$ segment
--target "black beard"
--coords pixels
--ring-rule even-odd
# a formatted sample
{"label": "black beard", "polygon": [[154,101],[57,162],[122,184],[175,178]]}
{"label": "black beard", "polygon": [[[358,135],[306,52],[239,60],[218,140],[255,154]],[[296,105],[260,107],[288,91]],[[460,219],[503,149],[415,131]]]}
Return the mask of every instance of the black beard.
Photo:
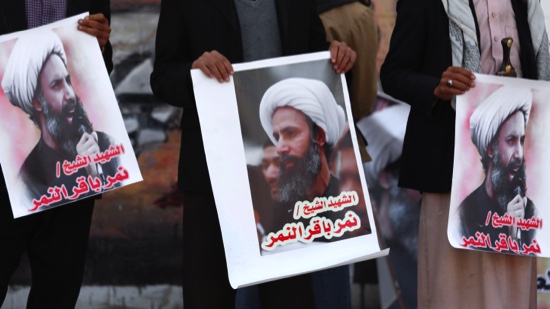
{"label": "black beard", "polygon": [[[83,132],[92,132],[92,125],[89,119],[81,101],[78,97],[64,105],[60,113],[53,111],[42,95],[39,95],[37,99],[42,106],[47,127],[48,130],[63,152],[70,158],[75,158],[77,155],[76,147],[82,136]],[[70,113],[69,111],[74,107],[73,119],[71,124],[67,123],[67,118]]]}
{"label": "black beard", "polygon": [[[294,202],[302,200],[306,198],[320,170],[321,164],[319,147],[317,143],[312,143],[304,157],[300,158],[296,156],[285,154],[280,156],[280,168],[278,182],[278,198],[279,202]],[[294,163],[292,167],[287,169],[285,164],[290,161]]]}
{"label": "black beard", "polygon": [[[513,160],[506,166],[503,165],[500,160],[500,156],[497,147],[494,148],[493,167],[491,177],[494,197],[496,198],[501,209],[505,213],[507,209],[507,205],[518,193],[518,187],[523,197],[525,195],[526,187],[526,172],[524,160]],[[519,168],[512,180],[509,180],[509,176],[513,169],[519,167]]]}

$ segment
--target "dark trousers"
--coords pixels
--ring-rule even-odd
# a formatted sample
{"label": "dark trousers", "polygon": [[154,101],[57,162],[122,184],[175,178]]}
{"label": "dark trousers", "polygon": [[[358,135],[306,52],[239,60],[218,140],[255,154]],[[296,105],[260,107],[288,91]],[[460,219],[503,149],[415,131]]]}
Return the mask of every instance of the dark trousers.
{"label": "dark trousers", "polygon": [[[185,192],[184,201],[183,238],[184,242],[183,279],[184,309],[219,308],[235,308],[236,290],[232,289],[229,283],[225,256],[219,221],[213,195],[193,192]],[[262,309],[297,308],[306,309],[313,308],[334,308],[343,309],[351,307],[349,273],[347,266],[283,279],[258,285],[259,298]],[[336,307],[330,307],[333,303]]]}
{"label": "dark trousers", "polygon": [[0,195],[0,247],[2,251],[0,255],[0,306],[4,301],[11,276],[18,267],[23,252],[27,251],[30,263],[32,278],[32,284],[26,308],[46,308],[67,309],[75,307],[82,282],[90,227],[94,203],[94,199],[87,199],[61,206],[35,214],[15,219],[13,217],[6,190],[1,190]]}
{"label": "dark trousers", "polygon": [[184,199],[183,230],[183,297],[185,309],[221,308],[230,309],[235,307],[236,290],[232,289],[229,282],[222,237],[213,195],[190,192],[185,192]]}
{"label": "dark trousers", "polygon": [[316,308],[313,291],[311,274],[305,274],[282,279],[261,284],[258,285],[258,290],[261,307],[263,309],[277,309],[281,308],[290,309],[301,309]]}

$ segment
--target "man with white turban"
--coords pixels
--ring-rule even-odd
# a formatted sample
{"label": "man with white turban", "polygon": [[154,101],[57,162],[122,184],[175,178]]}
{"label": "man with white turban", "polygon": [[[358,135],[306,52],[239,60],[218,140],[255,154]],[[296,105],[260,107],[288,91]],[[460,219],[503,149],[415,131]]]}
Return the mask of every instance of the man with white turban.
{"label": "man with white turban", "polygon": [[527,124],[532,103],[532,94],[530,89],[517,87],[503,86],[494,92],[477,107],[470,118],[470,129],[472,142],[478,149],[486,176],[482,184],[463,201],[459,208],[462,232],[463,237],[475,237],[477,232],[490,236],[491,242],[497,241],[501,233],[516,240],[521,249],[523,244],[530,245],[534,237],[534,230],[519,232],[517,226],[494,227],[490,224],[485,223],[489,214],[497,214],[502,217],[507,214],[518,219],[528,219],[535,215],[536,210],[532,201],[525,196],[526,189],[524,151],[525,129]]}
{"label": "man with white turban", "polygon": [[[330,175],[328,160],[332,148],[342,135],[346,127],[345,115],[342,107],[336,103],[333,95],[327,86],[322,82],[317,80],[300,78],[289,78],[278,82],[271,86],[264,94],[259,107],[260,120],[266,133],[277,147],[277,152],[280,156],[279,192],[278,197],[279,201],[291,205],[300,200],[307,200],[311,201],[316,197],[332,195],[337,196],[337,179]],[[336,189],[335,193],[331,188]]]}
{"label": "man with white turban", "polygon": [[[339,196],[340,192],[340,181],[330,173],[328,161],[335,146],[346,130],[347,126],[344,110],[336,101],[332,93],[325,83],[318,80],[301,78],[288,78],[275,83],[263,95],[259,108],[259,117],[264,130],[276,147],[276,152],[279,157],[279,173],[277,183],[278,190],[268,226],[266,233],[281,231],[286,223],[301,222],[307,227],[309,219],[295,220],[292,215],[296,201],[312,201],[317,197]],[[349,297],[349,267],[341,266],[291,278],[285,283],[290,286],[297,286],[301,280],[312,281],[313,291],[317,300],[323,299],[322,308],[347,308],[345,299]],[[332,220],[343,219],[345,212],[326,212],[319,215]],[[317,241],[335,241],[351,235],[346,234],[329,240],[320,237]],[[322,296],[331,294],[337,297],[333,299]],[[260,292],[265,290],[266,286],[260,286]],[[296,242],[293,246],[307,245]],[[281,246],[279,250],[290,249]]]}
{"label": "man with white turban", "polygon": [[[347,125],[344,110],[336,101],[332,93],[325,83],[318,80],[301,78],[288,78],[274,84],[265,92],[260,103],[259,110],[260,121],[266,133],[275,145],[279,160],[279,171],[277,185],[276,203],[270,226],[271,228],[267,233],[280,231],[286,223],[297,222],[293,217],[293,210],[296,202],[305,200],[312,201],[317,197],[339,196],[340,192],[340,181],[330,173],[329,162],[333,148],[346,131]],[[344,214],[340,212],[329,212],[322,214],[331,219],[343,218]],[[303,224],[308,225],[310,220],[305,220]]]}
{"label": "man with white turban", "polygon": [[537,80],[550,80],[550,52],[544,13],[539,0],[463,0],[402,0],[397,2],[397,15],[388,52],[380,71],[380,83],[387,94],[410,105],[399,176],[399,186],[413,189],[422,193],[422,199],[418,243],[418,308],[428,309],[497,308],[536,308],[536,259],[505,254],[490,254],[473,250],[457,250],[450,244],[447,235],[454,161],[456,114],[454,107],[457,97],[476,87],[476,74],[496,75],[504,59],[505,51],[501,41],[513,37],[509,58],[519,78]]}
{"label": "man with white turban", "polygon": [[42,68],[52,55],[56,55],[65,67],[67,64],[67,60],[62,43],[58,36],[52,30],[47,30],[38,34],[34,33],[23,34],[18,38],[7,63],[2,80],[2,87],[9,101],[15,106],[20,108],[31,117],[34,122],[38,124],[39,121],[37,111],[33,106],[33,102],[39,82],[39,78]]}
{"label": "man with white turban", "polygon": [[[113,176],[117,173],[118,160],[111,160],[104,164],[89,164],[73,173],[63,172],[57,175],[55,166],[59,162],[74,162],[78,156],[85,157],[105,151],[114,143],[107,134],[94,130],[81,101],[74,91],[67,68],[67,60],[62,43],[58,36],[51,29],[40,32],[29,32],[21,35],[17,40],[8,60],[1,85],[9,101],[15,106],[20,108],[27,114],[41,132],[39,141],[23,163],[19,175],[25,184],[29,196],[29,208],[34,211],[38,209],[30,201],[39,200],[44,195],[49,195],[48,188],[65,186],[71,192],[73,187],[77,186],[77,177],[98,177],[104,184],[107,176]],[[50,208],[67,202],[67,199],[41,206],[38,210]]]}
{"label": "man with white turban", "polygon": [[[11,278],[18,266],[22,255],[27,252],[32,278],[32,283],[26,306],[28,308],[74,308],[78,298],[83,277],[87,251],[87,246],[95,198],[85,198],[64,206],[33,214],[22,218],[14,219],[4,177],[0,176],[0,264],[0,308],[4,301]],[[64,132],[62,127],[69,127],[69,123],[81,122],[83,128],[90,128],[83,119],[77,119],[81,105],[72,88],[66,68],[67,59],[59,38],[48,30],[37,35],[27,35],[25,31],[20,33],[6,65],[3,69],[2,87],[9,101],[26,113],[41,131],[41,138],[33,152],[29,155],[21,171],[30,182],[40,178],[51,180],[52,170],[55,178],[55,161],[57,153],[67,153],[67,149],[76,151],[63,141],[70,131]],[[111,29],[109,25],[110,15],[110,0],[83,1],[79,0],[26,0],[22,1],[0,1],[0,35],[26,30],[44,25],[85,12],[91,13],[75,23],[74,27],[96,38],[101,52],[108,72],[112,71],[112,49],[109,41]],[[75,108],[65,108],[67,117],[60,116],[65,105],[70,102]],[[47,85],[40,82],[55,76],[55,83]],[[35,185],[32,189],[38,189],[41,185]],[[63,91],[57,93],[52,87]],[[48,172],[41,173],[48,167]],[[66,96],[55,95],[62,93]]]}
{"label": "man with white turban", "polygon": [[[297,1],[281,0],[258,1],[248,0],[242,1],[220,0],[198,1],[162,0],[156,40],[154,69],[151,75],[151,87],[154,94],[159,100],[185,109],[181,123],[182,131],[178,181],[180,187],[184,192],[184,210],[186,214],[183,219],[184,251],[195,254],[184,254],[183,273],[183,291],[184,307],[188,309],[199,308],[234,308],[236,291],[229,284],[219,221],[215,209],[215,200],[212,192],[201,133],[201,129],[192,84],[190,69],[199,69],[204,75],[221,83],[229,82],[235,71],[231,64],[329,50],[331,57],[328,61],[336,73],[347,73],[356,61],[356,52],[345,43],[337,41],[327,42],[327,36],[317,13],[314,1]],[[315,306],[307,279],[304,284],[290,286],[285,278],[271,283],[261,284],[260,301],[262,308],[287,308],[292,307],[311,308]],[[321,296],[319,303],[324,304],[337,300],[341,303],[330,308],[349,308],[349,289],[345,294],[328,288],[315,296]],[[202,233],[205,228],[212,233]],[[269,291],[263,287],[270,286]]]}

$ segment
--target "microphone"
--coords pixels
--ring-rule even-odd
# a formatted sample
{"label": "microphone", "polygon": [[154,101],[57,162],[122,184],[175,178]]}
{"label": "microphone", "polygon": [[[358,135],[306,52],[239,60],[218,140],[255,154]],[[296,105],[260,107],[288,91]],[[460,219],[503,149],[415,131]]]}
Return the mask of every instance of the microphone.
{"label": "microphone", "polygon": [[82,115],[79,115],[75,116],[72,123],[72,127],[75,128],[77,132],[80,137],[85,133],[87,133],[91,134],[92,132],[91,125],[89,121]]}
{"label": "microphone", "polygon": [[[525,175],[517,173],[512,179],[511,184],[514,189],[514,197],[518,195],[522,198],[526,197],[525,196],[526,187],[525,183]],[[518,239],[521,243],[521,231],[519,227],[517,227],[515,233],[516,239]],[[526,206],[525,204],[524,207]]]}
{"label": "microphone", "polygon": [[[73,126],[77,127],[77,132],[79,137],[81,138],[84,133],[85,133],[92,134],[91,125],[85,125],[90,123],[85,119],[83,115],[78,115],[80,116],[75,117],[73,121]],[[101,164],[97,163],[96,164],[96,169],[101,180],[103,185],[106,181],[105,180],[105,176],[104,176]]]}
{"label": "microphone", "polygon": [[522,175],[516,174],[512,179],[511,183],[513,188],[514,188],[514,196],[520,195],[522,198],[525,197],[525,193],[526,189],[525,184],[525,180],[524,175]]}

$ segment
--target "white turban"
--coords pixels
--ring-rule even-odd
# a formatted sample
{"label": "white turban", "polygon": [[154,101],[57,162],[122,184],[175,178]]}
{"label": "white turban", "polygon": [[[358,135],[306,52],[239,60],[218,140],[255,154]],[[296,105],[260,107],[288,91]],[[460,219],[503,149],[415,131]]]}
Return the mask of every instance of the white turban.
{"label": "white turban", "polygon": [[66,65],[66,57],[64,52],[62,43],[58,36],[51,30],[34,31],[23,33],[17,40],[8,60],[2,81],[2,87],[9,101],[15,106],[20,108],[28,114],[32,116],[33,110],[32,102],[38,83],[38,78],[44,64],[51,54],[57,54]]}
{"label": "white turban", "polygon": [[483,159],[487,159],[487,148],[497,133],[502,123],[510,116],[519,110],[523,113],[525,120],[525,124],[527,124],[532,103],[532,94],[530,88],[519,87],[503,86],[486,98],[475,110],[470,118],[470,130],[472,142],[477,148]]}
{"label": "white turban", "polygon": [[313,120],[315,124],[323,129],[326,135],[326,142],[331,145],[335,144],[344,132],[345,126],[345,116],[343,108],[337,103],[332,93],[329,89],[326,84],[318,80],[299,78],[289,78],[278,82],[271,86],[264,94],[259,107],[259,114],[261,123],[266,133],[276,146],[277,142],[273,136],[273,129],[272,120],[274,112],[277,108],[286,106],[294,108],[302,112]]}
{"label": "white turban", "polygon": [[[406,130],[407,119],[410,111],[410,106],[404,103],[397,103],[375,112],[357,122],[357,126],[368,142],[367,150],[372,159],[371,161],[364,163],[365,175],[367,178],[367,184],[373,184],[378,182],[379,173],[385,169],[388,165],[397,161],[401,157],[404,138]],[[387,95],[378,93],[378,97],[384,97]]]}

